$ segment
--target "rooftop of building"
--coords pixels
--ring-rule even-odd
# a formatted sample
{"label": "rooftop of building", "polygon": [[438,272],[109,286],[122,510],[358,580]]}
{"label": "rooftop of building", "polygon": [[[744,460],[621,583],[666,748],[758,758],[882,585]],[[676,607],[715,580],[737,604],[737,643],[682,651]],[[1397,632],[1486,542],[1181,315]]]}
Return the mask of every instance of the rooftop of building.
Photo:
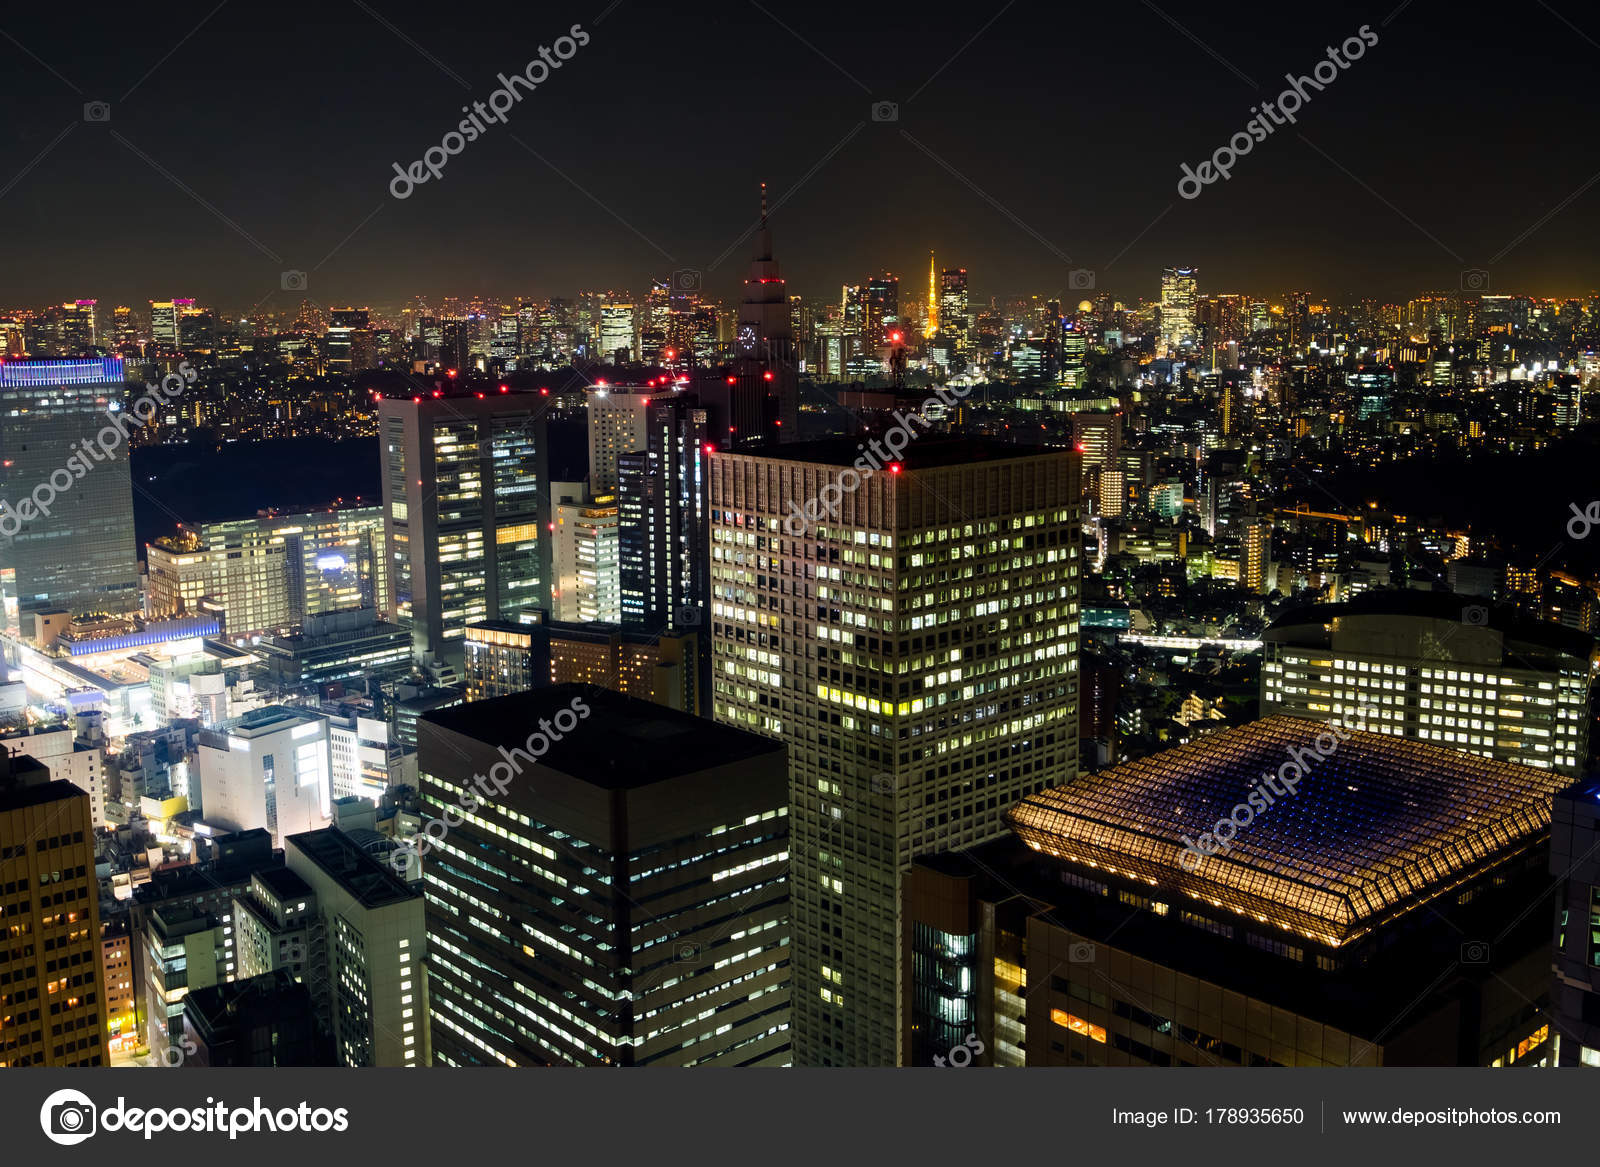
{"label": "rooftop of building", "polygon": [[[910,471],[1034,457],[1060,457],[1068,452],[1061,449],[1015,445],[987,439],[961,437],[949,438],[930,436],[910,442],[893,462]],[[794,443],[770,444],[731,451],[737,455],[748,455],[783,461],[795,461],[847,467],[852,466],[866,454],[870,455],[869,438],[828,438]]]}
{"label": "rooftop of building", "polygon": [[[1223,988],[1335,1026],[1373,1046],[1385,1046],[1430,1011],[1415,1008],[1422,999],[1449,1000],[1462,983],[1504,975],[1520,961],[1549,949],[1548,877],[1541,862],[1531,862],[1484,876],[1467,904],[1446,896],[1425,913],[1412,913],[1395,923],[1393,931],[1333,952],[1334,967],[1306,958],[1319,950],[1254,917],[1241,920],[1186,897],[1167,895],[1145,885],[1150,903],[1141,909],[1123,897],[1116,877],[1071,881],[1060,862],[1028,848],[1014,835],[964,850],[917,857],[915,865],[968,881],[974,898],[996,906],[995,928],[1025,934],[1031,917],[1043,926],[1068,931],[1074,940],[1118,950]],[[1493,937],[1490,964],[1462,964],[1463,938]],[[1100,991],[1119,995],[1096,971],[1088,973]],[[1259,945],[1262,938],[1299,950],[1298,954]],[[1143,1008],[1151,1003],[1142,991],[1125,997]],[[1213,1059],[1203,1052],[1195,1060],[1209,1065]],[[1368,1049],[1355,1061],[1372,1062]],[[1195,915],[1222,927],[1205,926]]]}
{"label": "rooftop of building", "polygon": [[20,780],[15,784],[8,784],[5,776],[0,774],[0,813],[41,805],[73,798],[88,798],[87,794],[73,783],[60,779],[44,780],[48,774],[48,766],[28,756],[24,755],[11,758],[11,770]]}
{"label": "rooftop of building", "polygon": [[310,995],[308,986],[297,980],[288,968],[280,968],[254,977],[197,988],[187,994],[184,1001],[184,1009],[191,1025],[197,1017],[204,1020],[206,1028],[211,1031],[221,1030],[233,1016],[253,1003],[276,1010],[289,1006],[306,1011],[310,1010]]}
{"label": "rooftop of building", "polygon": [[1441,620],[1469,627],[1485,627],[1501,633],[1506,641],[1508,655],[1515,655],[1519,646],[1587,660],[1596,649],[1595,637],[1578,630],[1551,623],[1528,619],[1509,607],[1494,606],[1479,597],[1458,595],[1447,591],[1426,591],[1394,588],[1363,592],[1347,602],[1309,605],[1282,613],[1268,628],[1266,638],[1312,647],[1330,647],[1334,621],[1346,618],[1391,618],[1404,621],[1423,619]]}
{"label": "rooftop of building", "polygon": [[581,704],[589,710],[577,727],[565,733],[538,757],[538,764],[604,789],[629,789],[783,750],[781,743],[663,706],[594,686],[567,683],[444,709],[427,715],[423,720],[493,747],[526,748],[531,735],[540,731],[539,722]]}
{"label": "rooftop of building", "polygon": [[301,877],[286,867],[272,867],[254,873],[254,879],[260,882],[264,887],[281,901],[312,896],[312,889]]}
{"label": "rooftop of building", "polygon": [[[1535,840],[1549,825],[1552,795],[1570,780],[1563,775],[1376,733],[1339,729],[1318,721],[1279,716],[1204,735],[1194,742],[1026,797],[1007,817],[1029,847],[1079,865],[1117,872],[1280,926],[1334,947],[1444,892]],[[1204,857],[1185,848],[1200,845],[1241,805],[1250,812],[1225,849]],[[1265,807],[1247,802],[1254,784],[1271,778],[1257,793]]]}
{"label": "rooftop of building", "polygon": [[296,848],[347,891],[365,908],[377,908],[415,898],[418,894],[386,867],[375,859],[344,833],[335,828],[290,835],[285,841],[287,847]]}

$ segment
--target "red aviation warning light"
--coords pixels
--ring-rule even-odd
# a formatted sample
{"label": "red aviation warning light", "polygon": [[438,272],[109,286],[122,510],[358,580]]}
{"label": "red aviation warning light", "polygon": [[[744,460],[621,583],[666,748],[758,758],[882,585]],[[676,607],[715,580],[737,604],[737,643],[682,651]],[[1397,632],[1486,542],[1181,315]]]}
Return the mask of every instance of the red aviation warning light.
{"label": "red aviation warning light", "polygon": [[888,468],[891,474],[900,474],[903,470],[903,464],[896,462],[890,463]]}

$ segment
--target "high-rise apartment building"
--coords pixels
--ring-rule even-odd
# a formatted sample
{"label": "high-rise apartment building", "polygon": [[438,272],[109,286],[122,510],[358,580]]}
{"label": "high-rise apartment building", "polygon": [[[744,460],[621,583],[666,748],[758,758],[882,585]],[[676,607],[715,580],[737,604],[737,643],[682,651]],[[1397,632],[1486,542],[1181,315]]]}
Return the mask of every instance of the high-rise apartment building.
{"label": "high-rise apartment building", "polygon": [[67,781],[52,778],[49,769],[34,758],[0,753],[0,921],[0,971],[0,1066],[101,1066],[107,1064],[107,1009],[93,823],[88,795]]}
{"label": "high-rise apartment building", "polygon": [[[1003,832],[1003,813],[1026,793],[1073,780],[1078,758],[1077,664],[1080,575],[1077,460],[1073,454],[974,441],[926,438],[881,472],[866,477],[850,467],[861,454],[852,440],[805,443],[761,453],[716,454],[711,461],[711,601],[713,716],[722,723],[781,739],[789,745],[794,919],[796,1062],[802,1065],[893,1065],[897,1059],[899,881],[917,853],[976,844]],[[806,500],[817,500],[815,520],[805,516]]]}
{"label": "high-rise apartment building", "polygon": [[[435,1056],[442,1065],[771,1066],[790,1062],[788,811],[782,744],[589,686],[556,686],[430,714],[419,723],[421,791],[427,813],[460,820],[424,857]],[[475,774],[498,782],[504,772],[504,793],[472,794]]]}
{"label": "high-rise apartment building", "polygon": [[[143,423],[121,413],[126,385],[120,358],[6,361],[0,364],[0,534],[0,601],[6,626],[14,626],[17,613],[55,607],[76,613],[137,611],[139,604],[139,575],[133,533],[132,486],[125,434]],[[107,453],[102,461],[81,450],[84,444]]]}
{"label": "high-rise apartment building", "polygon": [[1578,775],[1586,763],[1589,725],[1588,694],[1593,637],[1568,628],[1519,620],[1506,611],[1443,593],[1366,592],[1348,603],[1305,607],[1281,617],[1265,634],[1261,698],[1262,714],[1281,713],[1324,720],[1353,717],[1362,706],[1373,709],[1367,725],[1380,732],[1441,745],[1486,757]]}
{"label": "high-rise apartment building", "polygon": [[503,393],[482,395],[439,389],[428,395],[379,402],[380,444],[384,467],[385,538],[396,621],[413,629],[415,651],[421,658],[458,665],[465,625],[486,620],[527,621],[549,606],[548,485],[545,398],[536,394]]}

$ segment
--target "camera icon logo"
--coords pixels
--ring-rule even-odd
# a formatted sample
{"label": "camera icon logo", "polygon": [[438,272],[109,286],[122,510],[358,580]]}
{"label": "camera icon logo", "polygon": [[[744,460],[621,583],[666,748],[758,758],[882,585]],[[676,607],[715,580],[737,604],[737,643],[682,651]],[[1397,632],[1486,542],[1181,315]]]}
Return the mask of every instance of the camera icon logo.
{"label": "camera icon logo", "polygon": [[1487,292],[1490,288],[1490,273],[1483,269],[1466,269],[1461,272],[1460,279],[1460,289],[1465,292]]}
{"label": "camera icon logo", "polygon": [[1487,607],[1480,605],[1468,605],[1462,609],[1462,620],[1464,624],[1479,626],[1487,625],[1489,614]]}
{"label": "camera icon logo", "polygon": [[306,290],[308,282],[306,272],[298,270],[289,270],[281,273],[280,283],[282,291],[297,291],[302,292]]}
{"label": "camera icon logo", "polygon": [[83,121],[93,123],[102,123],[109,122],[111,118],[111,108],[108,102],[102,101],[89,101],[84,104],[83,111]]}
{"label": "camera icon logo", "polygon": [[871,107],[871,120],[875,122],[898,122],[898,104],[890,101],[881,100],[873,103]]}
{"label": "camera icon logo", "polygon": [[702,611],[698,605],[690,604],[679,605],[676,610],[675,623],[682,627],[690,627],[699,626],[702,622]]}
{"label": "camera icon logo", "polygon": [[77,1089],[62,1089],[54,1092],[47,1097],[41,1107],[40,1114],[41,1127],[47,1138],[59,1145],[71,1146],[83,1142],[95,1134],[97,1129],[97,1108],[91,1099]]}
{"label": "camera icon logo", "polygon": [[1086,942],[1079,942],[1071,945],[1068,951],[1068,960],[1072,963],[1093,963],[1096,958],[1096,948],[1094,944]]}
{"label": "camera icon logo", "polygon": [[673,962],[679,964],[698,965],[703,963],[701,947],[696,943],[688,941],[676,942]]}
{"label": "camera icon logo", "polygon": [[1484,965],[1490,962],[1490,946],[1486,942],[1478,941],[1470,941],[1461,946],[1460,962],[1464,965]]}
{"label": "camera icon logo", "polygon": [[695,269],[680,269],[673,272],[671,276],[671,291],[682,293],[697,292],[702,289],[702,273]]}
{"label": "camera icon logo", "polygon": [[1096,273],[1090,269],[1074,269],[1069,273],[1068,284],[1071,290],[1093,290],[1096,286]]}

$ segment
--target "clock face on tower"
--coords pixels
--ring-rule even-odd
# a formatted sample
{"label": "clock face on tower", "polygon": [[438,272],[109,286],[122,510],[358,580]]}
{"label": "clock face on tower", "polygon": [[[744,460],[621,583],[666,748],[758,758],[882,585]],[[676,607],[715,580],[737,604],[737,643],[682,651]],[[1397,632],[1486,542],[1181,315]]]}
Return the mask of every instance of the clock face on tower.
{"label": "clock face on tower", "polygon": [[739,349],[749,355],[755,351],[757,340],[757,334],[755,326],[750,323],[743,323],[738,327],[737,341]]}

